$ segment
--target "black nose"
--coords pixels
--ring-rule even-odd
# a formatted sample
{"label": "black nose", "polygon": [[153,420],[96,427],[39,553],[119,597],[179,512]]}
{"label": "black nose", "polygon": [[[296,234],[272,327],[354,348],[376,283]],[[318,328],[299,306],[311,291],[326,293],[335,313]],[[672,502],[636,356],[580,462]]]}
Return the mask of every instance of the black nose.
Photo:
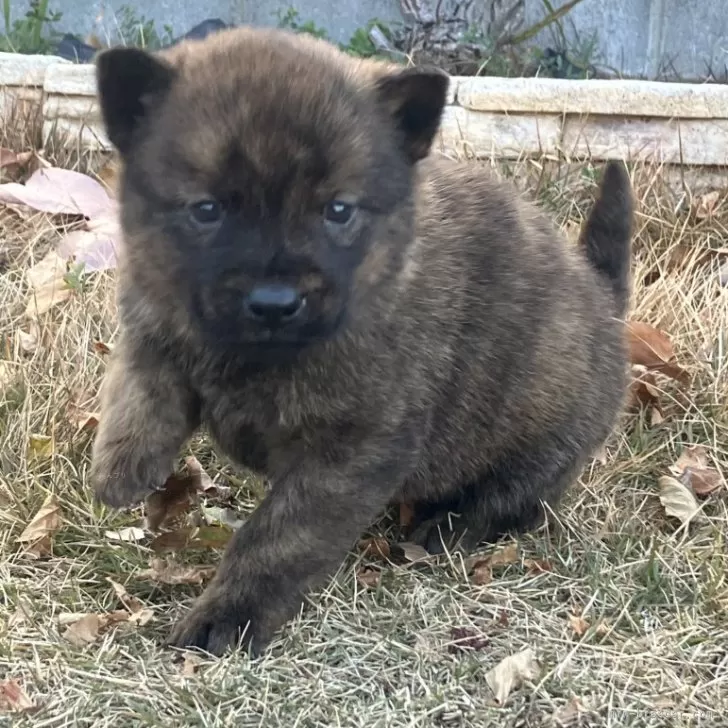
{"label": "black nose", "polygon": [[300,311],[305,301],[294,288],[286,285],[269,284],[256,286],[249,294],[245,302],[246,312],[253,318],[270,325],[274,325],[286,322],[294,318]]}

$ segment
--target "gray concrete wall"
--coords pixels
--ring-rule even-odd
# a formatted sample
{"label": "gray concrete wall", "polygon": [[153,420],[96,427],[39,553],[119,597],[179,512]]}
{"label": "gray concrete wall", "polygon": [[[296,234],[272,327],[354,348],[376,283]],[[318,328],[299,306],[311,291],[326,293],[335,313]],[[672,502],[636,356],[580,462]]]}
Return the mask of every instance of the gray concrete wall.
{"label": "gray concrete wall", "polygon": [[[582,0],[565,19],[563,26],[570,43],[587,39],[595,32],[600,62],[626,74],[654,78],[664,71],[672,69],[684,76],[702,76],[708,67],[728,74],[728,0]],[[114,38],[118,25],[118,10],[125,4],[133,6],[148,19],[154,19],[159,30],[170,24],[178,36],[205,18],[218,17],[227,22],[272,25],[277,23],[276,11],[295,6],[302,20],[310,20],[325,28],[335,40],[346,43],[354,31],[375,16],[389,22],[402,20],[399,0],[51,0],[51,8],[64,12],[58,29],[85,34],[94,31],[103,39]],[[545,12],[542,0],[524,0],[525,28],[542,18]],[[553,45],[554,29],[546,29],[536,39],[540,46]],[[27,8],[27,0],[11,0],[14,16],[21,16]],[[564,5],[568,0],[551,0],[555,8]],[[475,0],[475,2],[491,3],[495,0]]]}

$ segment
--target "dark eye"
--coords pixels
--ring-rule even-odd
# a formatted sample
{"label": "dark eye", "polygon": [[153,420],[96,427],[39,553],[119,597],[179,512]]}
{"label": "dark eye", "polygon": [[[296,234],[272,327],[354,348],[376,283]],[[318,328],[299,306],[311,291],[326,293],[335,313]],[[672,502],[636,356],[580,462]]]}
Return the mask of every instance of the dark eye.
{"label": "dark eye", "polygon": [[189,206],[190,213],[195,222],[202,225],[210,225],[218,222],[222,215],[222,207],[216,200],[203,200],[198,202],[194,203]]}
{"label": "dark eye", "polygon": [[339,225],[345,225],[352,217],[355,210],[355,206],[351,204],[338,200],[334,200],[326,204],[324,211],[325,219],[329,222]]}

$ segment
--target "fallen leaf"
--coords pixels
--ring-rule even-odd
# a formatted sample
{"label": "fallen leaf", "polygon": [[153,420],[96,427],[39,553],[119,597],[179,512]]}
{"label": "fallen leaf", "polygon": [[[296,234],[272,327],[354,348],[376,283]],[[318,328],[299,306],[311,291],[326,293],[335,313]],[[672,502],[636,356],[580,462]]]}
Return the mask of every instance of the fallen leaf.
{"label": "fallen leaf", "polygon": [[656,380],[655,375],[644,367],[639,365],[632,365],[632,379],[629,390],[630,398],[629,406],[633,411],[643,409],[649,411],[651,426],[658,426],[664,419],[659,396],[660,392]]}
{"label": "fallen leaf", "polygon": [[723,484],[723,479],[720,473],[710,465],[707,448],[700,445],[685,448],[674,465],[669,468],[672,474],[691,490],[696,495],[704,497],[719,489]]}
{"label": "fallen leaf", "polygon": [[115,214],[109,213],[104,216],[86,221],[84,229],[76,230],[67,233],[58,243],[58,253],[66,260],[73,260],[78,263],[83,263],[85,271],[101,271],[115,268],[118,261],[118,248],[122,238],[119,224]]}
{"label": "fallen leaf", "polygon": [[700,509],[699,505],[692,491],[677,479],[671,476],[661,476],[658,481],[660,490],[659,497],[667,515],[678,519],[684,524],[688,523],[699,513]]}
{"label": "fallen leaf", "polygon": [[203,662],[202,658],[199,656],[185,651],[181,672],[181,675],[186,678],[195,676],[197,670]]}
{"label": "fallen leaf", "polygon": [[149,545],[155,552],[174,551],[190,548],[203,548],[224,549],[235,532],[228,527],[215,525],[199,527],[188,527],[163,533],[156,537]]}
{"label": "fallen leaf", "polygon": [[524,566],[529,574],[536,574],[550,572],[553,570],[552,564],[547,559],[524,559]]}
{"label": "fallen leaf", "polygon": [[14,679],[0,681],[0,708],[4,711],[19,712],[23,712],[35,709],[34,705],[18,681]]}
{"label": "fallen leaf", "polygon": [[489,584],[493,578],[491,566],[489,560],[485,559],[480,560],[475,562],[473,569],[472,580],[474,584],[481,586]]}
{"label": "fallen leaf", "polygon": [[579,725],[581,719],[581,715],[586,712],[584,706],[578,698],[574,697],[554,712],[552,716],[552,723],[559,728],[571,728]]}
{"label": "fallen leaf", "polygon": [[489,645],[489,639],[485,636],[473,629],[464,627],[452,627],[450,634],[452,642],[447,647],[448,651],[452,654],[465,651],[480,651]]}
{"label": "fallen leaf", "polygon": [[145,500],[146,528],[151,531],[157,531],[164,525],[186,513],[196,504],[199,481],[199,476],[191,474],[186,476],[175,473],[170,476],[161,489],[149,495]]}
{"label": "fallen leaf", "polygon": [[413,522],[414,516],[414,511],[413,506],[403,501],[399,503],[399,524],[401,528],[409,528]]}
{"label": "fallen leaf", "polygon": [[19,346],[21,350],[24,354],[31,355],[37,350],[39,338],[39,332],[37,324],[32,320],[30,327],[30,331],[18,330],[17,334]]}
{"label": "fallen leaf", "polygon": [[55,439],[51,436],[30,434],[28,442],[28,459],[35,461],[51,458],[54,453],[55,449]]}
{"label": "fallen leaf", "polygon": [[61,636],[76,647],[82,647],[88,644],[94,643],[100,633],[102,625],[101,620],[97,614],[87,614],[66,627]]}
{"label": "fallen leaf", "polygon": [[238,518],[236,512],[229,508],[223,508],[216,506],[204,506],[200,509],[207,524],[220,524],[236,530],[244,524],[244,521]]}
{"label": "fallen leaf", "polygon": [[526,649],[505,658],[495,667],[486,673],[485,678],[487,683],[493,692],[499,705],[504,705],[508,697],[514,689],[518,689],[525,681],[535,680],[539,676],[541,668],[531,647]]}
{"label": "fallen leaf", "polygon": [[0,202],[22,204],[37,210],[53,214],[63,214],[80,215],[91,218],[98,218],[109,210],[110,197],[101,184],[85,174],[56,167],[48,167],[36,170],[24,185],[12,182],[0,185]]}
{"label": "fallen leaf", "polygon": [[47,496],[41,507],[16,540],[22,544],[26,544],[25,553],[37,558],[50,553],[53,535],[62,527],[62,513],[60,505],[54,494]]}
{"label": "fallen leaf", "polygon": [[14,362],[0,361],[0,385],[5,386],[11,383],[20,370]]}
{"label": "fallen leaf", "polygon": [[134,614],[140,612],[144,607],[144,603],[136,597],[131,596],[123,585],[108,577],[107,580],[111,585],[117,597],[122,604],[130,613]]}
{"label": "fallen leaf", "polygon": [[171,585],[186,584],[200,585],[215,574],[216,566],[189,566],[177,563],[169,559],[153,558],[150,563],[150,568],[137,573],[139,578]]}
{"label": "fallen leaf", "polygon": [[694,208],[695,216],[698,219],[703,219],[710,218],[714,215],[718,208],[721,197],[721,190],[713,190],[702,195],[697,198]]}
{"label": "fallen leaf", "polygon": [[406,561],[414,562],[429,558],[430,554],[420,545],[409,542],[401,542],[395,545]]}
{"label": "fallen leaf", "polygon": [[498,626],[503,627],[509,627],[509,618],[507,610],[501,610],[499,613],[496,621]]}
{"label": "fallen leaf", "polygon": [[215,495],[219,497],[227,497],[231,491],[229,487],[217,485],[210,477],[195,456],[187,456],[184,460],[189,475],[197,478],[196,486],[198,490],[208,495]]}
{"label": "fallen leaf", "polygon": [[363,555],[380,559],[385,561],[389,559],[391,554],[391,548],[388,540],[384,538],[373,538],[362,539],[358,543],[358,549]]}
{"label": "fallen leaf", "polygon": [[66,262],[55,249],[50,249],[42,260],[26,271],[26,276],[31,292],[25,311],[26,317],[40,316],[56,305],[68,300],[73,294],[73,290],[69,288],[66,282],[67,267]]}
{"label": "fallen leaf", "polygon": [[570,614],[568,617],[572,632],[578,637],[584,636],[588,630],[590,626],[589,622],[581,616]]}
{"label": "fallen leaf", "polygon": [[111,540],[116,540],[126,542],[136,542],[144,540],[146,536],[145,532],[143,529],[136,527],[127,527],[114,531],[105,531],[104,536]]}
{"label": "fallen leaf", "polygon": [[680,382],[686,382],[688,372],[677,364],[672,344],[667,334],[646,323],[634,321],[626,323],[629,345],[631,363],[642,366],[651,371],[657,371]]}
{"label": "fallen leaf", "polygon": [[95,341],[93,345],[95,351],[103,356],[111,354],[111,348],[105,343],[101,341]]}
{"label": "fallen leaf", "polygon": [[22,167],[28,164],[33,159],[34,155],[34,151],[27,151],[19,153],[4,147],[0,147],[0,169],[4,169]]}
{"label": "fallen leaf", "polygon": [[369,568],[362,569],[357,569],[356,576],[357,580],[363,585],[369,588],[373,588],[377,586],[381,579],[381,572],[377,570]]}
{"label": "fallen leaf", "polygon": [[516,543],[512,543],[493,553],[493,554],[488,557],[491,567],[497,567],[517,563],[519,559],[518,545]]}

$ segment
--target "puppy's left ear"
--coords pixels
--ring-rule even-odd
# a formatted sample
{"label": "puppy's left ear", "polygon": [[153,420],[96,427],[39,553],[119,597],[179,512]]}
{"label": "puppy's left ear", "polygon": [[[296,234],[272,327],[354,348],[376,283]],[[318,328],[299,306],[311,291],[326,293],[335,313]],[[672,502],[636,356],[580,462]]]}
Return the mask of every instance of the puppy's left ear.
{"label": "puppy's left ear", "polygon": [[102,117],[107,136],[123,157],[129,153],[134,143],[137,129],[155,103],[159,102],[173,84],[176,73],[172,66],[148,52],[137,48],[118,47],[99,52],[96,61],[96,83]]}
{"label": "puppy's left ear", "polygon": [[446,100],[449,83],[449,76],[439,68],[421,67],[414,67],[386,75],[376,81],[377,93],[394,120],[396,126],[402,136],[404,150],[411,162],[415,163],[429,154],[434,137],[439,127]]}

